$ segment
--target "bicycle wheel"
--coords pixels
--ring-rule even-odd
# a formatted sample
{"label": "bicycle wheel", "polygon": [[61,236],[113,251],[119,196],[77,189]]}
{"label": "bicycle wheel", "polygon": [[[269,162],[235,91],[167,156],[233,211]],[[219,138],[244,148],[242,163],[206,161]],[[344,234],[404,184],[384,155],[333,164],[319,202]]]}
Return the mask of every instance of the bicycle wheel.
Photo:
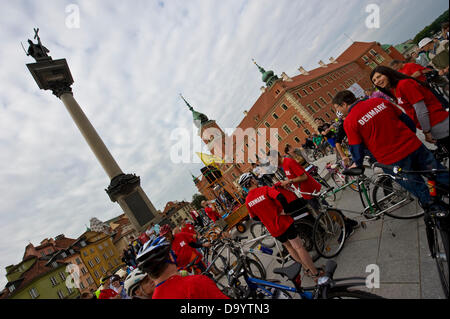
{"label": "bicycle wheel", "polygon": [[443,290],[445,295],[448,300],[449,296],[449,286],[450,284],[449,279],[449,263],[448,263],[450,255],[449,254],[449,235],[447,231],[440,229],[438,230],[435,226],[434,230],[435,236],[434,234],[435,241],[434,246],[435,244],[435,255],[436,253],[435,260],[437,265],[438,271],[440,277]]}
{"label": "bicycle wheel", "polygon": [[[386,211],[385,214],[393,218],[400,219],[411,219],[423,216],[424,212],[416,199],[407,191],[397,183],[392,181],[389,177],[384,176],[376,181],[372,193],[372,198],[376,207],[380,212],[396,205],[399,208],[394,208],[390,211]],[[407,207],[403,208],[401,207],[408,205]]]}
{"label": "bicycle wheel", "polygon": [[327,299],[384,299],[384,298],[375,294],[364,291],[356,290],[349,290],[346,288],[335,288],[337,289],[332,289],[328,291],[327,295]]}
{"label": "bicycle wheel", "polygon": [[301,239],[304,247],[307,251],[310,251],[314,249],[313,233],[314,227],[314,223],[310,221],[304,220],[300,220],[295,222],[295,227],[297,231],[297,232]]}
{"label": "bicycle wheel", "polygon": [[335,172],[331,174],[331,177],[336,185],[339,187],[342,187],[346,182],[345,175],[344,175],[339,172]]}
{"label": "bicycle wheel", "polygon": [[275,240],[270,234],[265,226],[260,222],[256,222],[251,225],[250,230],[251,233],[254,239],[255,238],[269,234],[269,236],[262,239],[257,242],[261,244],[264,246],[269,248],[273,248],[275,245]]}
{"label": "bicycle wheel", "polygon": [[266,277],[266,272],[263,266],[257,261],[253,259],[251,259],[247,257],[246,262],[246,270],[250,275],[251,277],[259,279],[265,279]]}
{"label": "bicycle wheel", "polygon": [[313,240],[318,254],[325,258],[331,258],[336,256],[342,249],[344,244],[346,231],[343,215],[340,211],[333,209],[327,209],[327,211],[320,213],[315,222],[313,234]]}

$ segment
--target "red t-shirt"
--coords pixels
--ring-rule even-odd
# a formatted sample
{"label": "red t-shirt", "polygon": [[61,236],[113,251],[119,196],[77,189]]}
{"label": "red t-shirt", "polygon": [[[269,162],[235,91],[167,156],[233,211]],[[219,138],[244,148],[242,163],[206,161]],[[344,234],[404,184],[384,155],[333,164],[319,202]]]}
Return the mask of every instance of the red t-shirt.
{"label": "red t-shirt", "polygon": [[392,164],[404,158],[419,148],[422,144],[415,134],[398,117],[403,113],[400,109],[391,103],[381,98],[373,98],[358,103],[351,109],[344,122],[344,129],[347,135],[349,145],[353,145],[364,144],[374,156],[378,162],[385,164]]}
{"label": "red t-shirt", "polygon": [[265,226],[269,232],[273,237],[277,237],[281,235],[290,227],[293,222],[292,216],[286,215],[280,215],[282,209],[276,198],[281,193],[270,187],[265,186],[250,190],[246,198],[246,206],[250,216],[253,217],[257,216]]}
{"label": "red t-shirt", "polygon": [[399,81],[396,88],[392,90],[394,95],[396,96],[398,105],[404,109],[406,113],[414,122],[417,128],[422,129],[416,115],[413,105],[418,102],[423,101],[428,108],[431,127],[443,121],[448,117],[448,113],[443,108],[440,102],[430,90],[411,79],[405,79]]}
{"label": "red t-shirt", "polygon": [[194,275],[183,277],[176,275],[157,285],[153,293],[152,299],[230,299],[222,293],[211,279],[203,275]]}
{"label": "red t-shirt", "polygon": [[98,299],[111,299],[116,296],[119,295],[112,289],[104,289],[103,291],[102,289],[99,295]]}
{"label": "red t-shirt", "polygon": [[[418,64],[414,63],[405,63],[403,67],[404,68],[399,69],[398,72],[411,76],[413,74],[418,71],[421,71],[425,69],[424,67]],[[426,76],[422,74],[423,75],[418,76],[417,78],[418,80],[426,83]]]}
{"label": "red t-shirt", "polygon": [[171,247],[174,252],[176,256],[176,262],[177,266],[181,268],[187,266],[197,255],[199,258],[197,262],[202,261],[202,255],[194,248],[188,245],[189,243],[196,242],[196,239],[194,239],[194,234],[185,232],[181,232],[174,235]]}
{"label": "red t-shirt", "polygon": [[142,234],[141,234],[138,238],[142,244],[146,243],[150,238],[144,233]]}
{"label": "red t-shirt", "polygon": [[[318,192],[321,188],[321,184],[320,184],[312,177],[305,170],[298,162],[293,159],[289,157],[285,157],[283,161],[283,169],[287,178],[289,179],[293,179],[304,174],[306,174],[308,178],[306,181],[299,183],[292,183],[296,188],[300,188],[301,192],[313,193],[314,191]],[[310,195],[302,194],[303,198],[308,200],[314,197]]]}
{"label": "red t-shirt", "polygon": [[204,208],[207,215],[213,222],[218,221],[216,220],[220,219],[220,215],[217,213],[218,212],[214,210],[210,207],[208,206]]}
{"label": "red t-shirt", "polygon": [[181,232],[185,232],[193,234],[197,235],[195,234],[197,234],[193,225],[189,224],[186,224],[181,230]]}
{"label": "red t-shirt", "polygon": [[273,188],[277,191],[281,193],[286,199],[288,203],[290,203],[298,199],[297,195],[292,191],[288,190],[283,187],[280,186],[280,183],[276,183]]}

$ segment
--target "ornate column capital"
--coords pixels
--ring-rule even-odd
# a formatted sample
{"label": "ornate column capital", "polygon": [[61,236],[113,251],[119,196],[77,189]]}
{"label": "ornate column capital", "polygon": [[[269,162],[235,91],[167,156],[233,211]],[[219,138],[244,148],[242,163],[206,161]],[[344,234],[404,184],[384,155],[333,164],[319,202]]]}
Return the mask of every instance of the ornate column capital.
{"label": "ornate column capital", "polygon": [[51,88],[53,94],[59,98],[61,98],[61,95],[65,93],[69,93],[73,95],[72,90],[72,89],[69,83],[65,82],[55,82],[50,86],[50,90]]}
{"label": "ornate column capital", "polygon": [[138,186],[140,186],[140,177],[133,174],[120,174],[112,179],[110,185],[105,190],[109,196],[112,202],[116,202],[118,197],[122,195],[126,195],[131,193]]}

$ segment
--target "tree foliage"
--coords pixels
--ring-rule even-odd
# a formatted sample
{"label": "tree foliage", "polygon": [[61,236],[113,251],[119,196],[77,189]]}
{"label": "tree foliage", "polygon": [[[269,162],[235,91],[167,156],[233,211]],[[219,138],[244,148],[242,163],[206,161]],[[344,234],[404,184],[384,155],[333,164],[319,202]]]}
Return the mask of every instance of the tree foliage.
{"label": "tree foliage", "polygon": [[432,37],[432,35],[440,31],[441,31],[441,24],[446,21],[449,21],[449,10],[447,10],[436,19],[435,19],[433,23],[427,26],[414,37],[413,42],[417,45],[423,38],[428,37]]}

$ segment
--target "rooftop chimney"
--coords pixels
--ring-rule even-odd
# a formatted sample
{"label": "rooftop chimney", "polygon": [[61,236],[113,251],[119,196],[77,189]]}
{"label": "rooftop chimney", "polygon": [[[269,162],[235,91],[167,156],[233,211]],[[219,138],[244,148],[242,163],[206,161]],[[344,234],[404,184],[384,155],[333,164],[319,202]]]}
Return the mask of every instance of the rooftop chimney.
{"label": "rooftop chimney", "polygon": [[262,93],[265,93],[266,91],[266,87],[262,86],[260,89]]}
{"label": "rooftop chimney", "polygon": [[299,69],[298,69],[302,75],[309,75],[309,74],[301,65]]}
{"label": "rooftop chimney", "polygon": [[327,67],[327,66],[321,59],[318,63],[320,66],[321,67]]}
{"label": "rooftop chimney", "polygon": [[331,63],[337,63],[337,62],[334,57],[330,57],[329,60]]}
{"label": "rooftop chimney", "polygon": [[243,112],[246,117],[248,115],[248,111],[245,111]]}

